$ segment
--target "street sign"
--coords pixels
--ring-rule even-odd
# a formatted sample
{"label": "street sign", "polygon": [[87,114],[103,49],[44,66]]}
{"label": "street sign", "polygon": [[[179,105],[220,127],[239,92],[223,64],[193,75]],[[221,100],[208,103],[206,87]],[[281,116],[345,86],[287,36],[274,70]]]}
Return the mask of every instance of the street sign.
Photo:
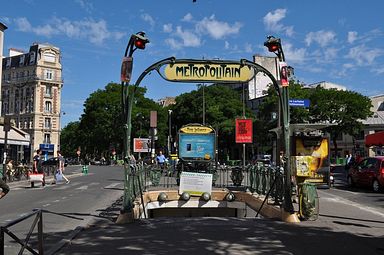
{"label": "street sign", "polygon": [[293,107],[300,107],[309,108],[310,104],[310,100],[308,99],[290,99],[289,101],[289,105]]}

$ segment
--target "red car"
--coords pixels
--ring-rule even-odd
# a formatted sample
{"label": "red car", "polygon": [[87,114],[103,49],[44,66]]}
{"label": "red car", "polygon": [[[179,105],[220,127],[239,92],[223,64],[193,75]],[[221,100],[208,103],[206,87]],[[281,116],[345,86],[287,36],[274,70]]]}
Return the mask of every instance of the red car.
{"label": "red car", "polygon": [[384,185],[384,156],[377,156],[375,157],[369,157],[364,159],[360,162],[350,168],[348,176],[348,184],[351,186],[357,185],[360,186],[367,186],[372,188],[374,192],[378,192],[383,189]]}

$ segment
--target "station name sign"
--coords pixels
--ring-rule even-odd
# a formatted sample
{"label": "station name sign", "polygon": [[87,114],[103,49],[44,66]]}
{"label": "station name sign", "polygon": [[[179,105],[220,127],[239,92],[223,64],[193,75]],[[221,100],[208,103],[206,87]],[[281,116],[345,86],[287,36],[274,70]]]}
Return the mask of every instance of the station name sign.
{"label": "station name sign", "polygon": [[186,126],[184,127],[183,127],[179,130],[183,133],[196,134],[208,134],[213,132],[214,130],[212,128],[204,126]]}
{"label": "station name sign", "polygon": [[168,64],[165,68],[164,73],[166,79],[170,81],[191,82],[247,82],[253,78],[254,74],[253,69],[245,65],[234,63],[228,63],[224,62],[218,63],[212,63],[209,61],[203,61],[199,63],[188,62]]}

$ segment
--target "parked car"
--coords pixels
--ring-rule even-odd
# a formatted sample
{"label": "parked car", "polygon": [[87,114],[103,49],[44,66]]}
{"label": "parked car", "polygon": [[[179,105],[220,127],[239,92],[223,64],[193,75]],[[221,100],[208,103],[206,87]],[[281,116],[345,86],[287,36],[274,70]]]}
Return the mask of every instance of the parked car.
{"label": "parked car", "polygon": [[[58,157],[54,157],[47,159],[48,160],[42,162],[42,166],[58,166]],[[66,167],[68,164],[67,160],[65,160],[64,166]]]}
{"label": "parked car", "polygon": [[384,185],[384,156],[378,156],[374,157],[369,157],[364,159],[360,162],[354,165],[349,169],[348,178],[348,183],[351,187],[356,185],[359,186],[371,187],[374,192],[377,192],[383,189]]}

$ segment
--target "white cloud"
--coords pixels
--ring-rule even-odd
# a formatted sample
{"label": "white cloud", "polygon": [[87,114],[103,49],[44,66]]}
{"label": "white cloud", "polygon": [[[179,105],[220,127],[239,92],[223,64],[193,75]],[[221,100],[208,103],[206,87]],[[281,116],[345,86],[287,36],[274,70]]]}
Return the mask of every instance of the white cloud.
{"label": "white cloud", "polygon": [[202,34],[207,34],[211,36],[212,38],[217,39],[221,39],[229,35],[234,34],[238,34],[242,25],[241,23],[237,22],[236,22],[232,25],[231,25],[226,22],[224,22],[216,20],[214,15],[212,15],[212,16],[208,18],[206,17],[204,18],[196,24],[196,31]]}
{"label": "white cloud", "polygon": [[225,47],[225,49],[229,49],[230,45],[228,41],[225,41],[224,49]]}
{"label": "white cloud", "polygon": [[250,43],[246,43],[245,46],[245,52],[248,53],[253,53],[253,49],[251,44]]}
{"label": "white cloud", "polygon": [[348,34],[348,43],[352,44],[354,42],[358,39],[357,38],[358,33],[355,31],[349,31]]}
{"label": "white cloud", "polygon": [[16,18],[15,20],[16,30],[24,32],[28,32],[31,31],[32,27],[32,26],[29,21],[24,17],[20,17],[22,18]]}
{"label": "white cloud", "polygon": [[187,13],[182,19],[182,21],[184,21],[188,22],[193,20],[193,17],[191,13]]}
{"label": "white cloud", "polygon": [[51,37],[55,35],[64,35],[70,38],[83,39],[87,39],[92,43],[97,45],[101,45],[108,39],[113,39],[118,40],[125,36],[125,32],[111,31],[108,29],[106,21],[102,20],[96,21],[92,19],[85,19],[78,21],[72,21],[65,19],[57,18],[53,18],[49,24],[45,24],[40,26],[32,26],[29,21],[25,18],[18,18],[14,20],[16,24],[16,29],[23,32],[31,32],[35,34],[47,37]]}
{"label": "white cloud", "polygon": [[163,27],[163,32],[167,33],[171,33],[173,30],[172,24],[168,23],[169,24],[164,24]]}
{"label": "white cloud", "polygon": [[308,47],[309,46],[313,43],[311,42],[315,42],[318,44],[322,47],[324,47],[331,43],[335,41],[336,35],[333,31],[329,31],[322,30],[315,32],[311,32],[306,35],[305,41]]}
{"label": "white cloud", "polygon": [[377,74],[381,75],[384,74],[384,67],[379,67],[381,68],[376,68],[372,70]]}
{"label": "white cloud", "polygon": [[178,38],[169,38],[165,40],[166,44],[167,44],[173,49],[180,49],[183,47],[197,47],[201,45],[201,40],[199,36],[191,31],[187,30],[183,30],[181,26],[177,26],[179,27],[176,27],[176,32],[172,35]]}
{"label": "white cloud", "polygon": [[373,64],[376,58],[382,55],[383,55],[383,50],[379,49],[370,49],[368,48],[364,45],[359,45],[361,46],[357,46],[350,49],[348,54],[347,57],[355,61],[358,66],[362,66],[369,65]]}
{"label": "white cloud", "polygon": [[269,31],[276,33],[280,33],[282,32],[286,34],[288,36],[292,36],[294,32],[293,27],[294,26],[285,26],[281,24],[280,23],[281,20],[285,18],[287,10],[285,9],[277,9],[273,12],[269,12],[263,17],[263,21],[266,27],[266,30]]}
{"label": "white cloud", "polygon": [[75,3],[79,4],[81,8],[85,10],[86,12],[90,13],[92,12],[94,8],[92,3],[88,1],[84,0],[75,0]]}
{"label": "white cloud", "polygon": [[307,54],[306,49],[302,48],[296,49],[294,49],[292,44],[290,43],[284,43],[284,54],[286,59],[289,60],[289,63],[304,63],[307,59]]}
{"label": "white cloud", "polygon": [[0,22],[4,23],[6,25],[11,23],[11,19],[7,17],[0,17]]}
{"label": "white cloud", "polygon": [[145,13],[141,15],[141,20],[142,18],[145,22],[149,23],[152,28],[154,27],[155,23],[155,22],[151,15],[150,15],[146,13]]}
{"label": "white cloud", "polygon": [[336,48],[328,48],[324,50],[324,60],[328,61],[331,60],[335,59],[337,57],[338,49]]}

